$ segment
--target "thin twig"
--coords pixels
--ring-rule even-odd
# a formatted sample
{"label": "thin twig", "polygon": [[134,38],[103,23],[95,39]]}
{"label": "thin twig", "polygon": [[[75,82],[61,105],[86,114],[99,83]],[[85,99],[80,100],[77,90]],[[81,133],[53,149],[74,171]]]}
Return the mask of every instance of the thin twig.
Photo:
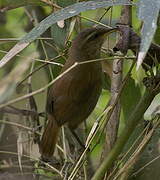
{"label": "thin twig", "polygon": [[[60,171],[55,168],[49,164],[42,161],[38,159],[31,157],[27,155],[23,154],[22,156],[33,160],[36,161],[38,161],[42,163],[48,167],[52,170],[54,170],[52,171],[57,173],[62,177],[63,177]],[[5,154],[18,155],[18,153],[14,152],[4,151],[0,151],[0,154]]]}
{"label": "thin twig", "polygon": [[160,89],[160,86],[158,90],[157,87],[156,90],[151,90],[153,91],[146,90],[143,97],[141,99],[132,113],[129,119],[128,120],[127,129],[125,126],[121,133],[119,137],[114,146],[108,155],[109,156],[106,156],[103,162],[98,169],[92,179],[93,180],[101,180],[104,176],[106,172],[111,166],[113,162],[114,161],[115,161],[118,156],[122,151],[122,150],[128,139],[139,122],[142,118],[142,116],[151,103],[154,97],[159,93]]}
{"label": "thin twig", "polygon": [[133,147],[134,149],[136,145],[140,139],[141,137],[142,139],[142,135],[143,136],[146,131],[147,133],[147,131],[149,127],[148,126],[150,125],[146,126],[139,136],[138,136],[134,142],[128,150],[123,156],[121,159],[119,159],[118,163],[114,169],[111,174],[109,174],[108,178],[107,176],[108,180],[109,180],[118,168],[121,164],[123,161],[127,156],[133,149]]}
{"label": "thin twig", "polygon": [[18,114],[16,115],[20,114],[24,116],[38,115],[42,117],[45,117],[45,113],[44,112],[40,113],[39,113],[35,111],[25,109],[21,109],[11,106],[7,106],[5,107],[0,109],[1,114],[2,112],[5,113],[14,114]]}
{"label": "thin twig", "polygon": [[147,144],[148,142],[151,138],[156,128],[158,127],[159,123],[158,121],[157,121],[153,128],[149,131],[150,132],[146,134],[143,139],[139,145],[136,149],[135,152],[133,152],[129,159],[125,164],[119,171],[116,176],[115,176],[113,180],[117,180],[117,177],[118,179],[120,175],[124,173],[134,165],[137,160],[138,157],[141,152]]}
{"label": "thin twig", "polygon": [[[21,40],[21,38],[0,38],[0,42],[16,42]],[[49,37],[41,37],[37,38],[37,40],[53,40],[53,38]]]}
{"label": "thin twig", "polygon": [[[21,124],[19,124],[14,122],[8,121],[0,120],[0,124],[1,123],[7,124],[19,127],[32,132],[35,131],[33,128],[28,127]],[[41,135],[40,133],[36,132],[37,133]]]}
{"label": "thin twig", "polygon": [[[54,83],[59,79],[61,78],[70,71],[77,66],[83,64],[87,63],[91,63],[99,61],[109,60],[113,60],[115,58],[102,58],[100,59],[93,60],[89,61],[81,62],[76,62],[69,68],[57,77],[52,81],[43,87],[31,93],[29,93],[21,97],[19,97],[15,99],[11,100],[6,103],[0,105],[0,108],[3,108],[4,107],[12,104],[25,99],[30,97],[31,96],[36,95],[34,94],[38,94],[42,92],[43,92]],[[124,59],[126,57],[120,57],[120,59]],[[135,59],[135,57],[132,57],[132,59]],[[129,57],[128,59],[130,59]]]}
{"label": "thin twig", "polygon": [[[91,144],[98,131],[101,127],[103,124],[104,120],[106,121],[106,119],[102,118],[107,115],[108,115],[108,121],[113,111],[117,101],[119,98],[123,88],[124,88],[124,86],[127,81],[128,77],[129,77],[131,72],[133,68],[135,63],[133,63],[128,73],[124,79],[124,81],[123,81],[121,89],[118,95],[117,94],[117,99],[115,100],[115,104],[112,105],[114,106],[107,106],[100,116],[98,117],[91,130],[86,141],[85,146],[86,147],[76,164],[68,179],[69,180],[73,180],[76,175],[76,174],[78,171],[78,170],[82,164],[83,158],[87,152],[89,147]],[[108,122],[104,122],[106,123]]]}

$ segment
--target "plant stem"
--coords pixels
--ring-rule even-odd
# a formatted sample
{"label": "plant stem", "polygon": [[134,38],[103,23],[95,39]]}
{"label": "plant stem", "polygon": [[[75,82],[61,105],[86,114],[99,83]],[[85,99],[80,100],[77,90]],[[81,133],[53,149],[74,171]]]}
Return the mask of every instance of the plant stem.
{"label": "plant stem", "polygon": [[128,124],[125,126],[120,135],[113,148],[110,152],[107,157],[105,157],[103,162],[96,172],[94,176],[93,175],[92,180],[102,180],[105,174],[112,164],[120,154],[122,151],[126,143],[134,130],[139,122],[142,118],[142,117],[149,106],[154,98],[156,94],[154,93],[155,92],[147,91],[147,89],[144,95],[141,99],[136,107],[128,120]]}

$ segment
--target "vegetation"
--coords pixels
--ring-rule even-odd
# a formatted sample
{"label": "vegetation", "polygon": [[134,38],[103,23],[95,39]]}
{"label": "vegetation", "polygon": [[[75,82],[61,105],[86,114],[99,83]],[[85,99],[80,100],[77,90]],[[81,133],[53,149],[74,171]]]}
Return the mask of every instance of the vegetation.
{"label": "vegetation", "polygon": [[[4,177],[10,179],[16,178],[43,179],[64,179],[103,180],[150,179],[155,180],[159,179],[160,174],[159,170],[160,166],[159,160],[159,100],[160,96],[159,71],[160,54],[159,21],[159,13],[160,3],[156,0],[152,0],[152,6],[149,0],[142,1],[112,0],[77,1],[75,0],[39,0],[25,0],[21,1],[17,0],[0,0],[0,94],[0,179]],[[41,162],[38,147],[39,140],[47,120],[45,110],[46,96],[48,87],[52,85],[57,79],[60,71],[68,55],[68,50],[74,37],[84,28],[98,25],[113,27],[117,26],[118,32],[111,34],[103,45],[101,59],[103,70],[103,88],[101,96],[95,109],[86,122],[82,126],[77,129],[79,137],[82,138],[86,148],[82,150],[77,142],[67,129],[67,127],[63,127],[58,143],[54,159],[49,163]]]}

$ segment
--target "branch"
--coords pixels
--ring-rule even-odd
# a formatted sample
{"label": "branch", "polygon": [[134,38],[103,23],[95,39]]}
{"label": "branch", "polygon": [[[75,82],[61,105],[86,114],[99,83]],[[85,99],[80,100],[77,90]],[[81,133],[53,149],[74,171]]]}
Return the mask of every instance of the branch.
{"label": "branch", "polygon": [[93,180],[101,180],[104,176],[107,171],[112,165],[113,163],[120,154],[122,151],[125,145],[135,128],[142,118],[142,117],[149,106],[156,95],[158,94],[159,90],[160,89],[151,91],[147,90],[146,90],[144,95],[132,113],[130,117],[127,122],[129,122],[128,123],[121,132],[121,133],[113,148],[103,162],[99,168],[96,172],[92,179]]}
{"label": "branch", "polygon": [[[116,141],[117,137],[120,118],[121,109],[121,105],[120,100],[119,100],[116,105],[108,123],[106,129],[106,141],[104,146],[104,150],[103,156],[105,157],[110,152]],[[120,88],[122,83],[123,71],[123,61],[122,61],[118,58],[113,61],[113,65],[111,83],[111,98],[110,105],[113,105],[115,100],[116,99],[119,92],[120,92]],[[128,29],[129,27],[132,23],[131,18],[132,20],[132,6],[129,6],[127,5],[123,7],[121,11],[121,15],[118,24],[124,26],[128,30],[127,33],[126,37],[123,41],[123,47],[125,50],[124,55],[126,55],[130,41],[130,32]]]}
{"label": "branch", "polygon": [[12,106],[7,106],[3,108],[0,108],[0,112],[3,113],[1,112],[6,113],[15,114],[19,115],[20,114],[24,116],[38,115],[42,117],[45,117],[45,113],[38,113],[35,111],[23,109],[16,108]]}

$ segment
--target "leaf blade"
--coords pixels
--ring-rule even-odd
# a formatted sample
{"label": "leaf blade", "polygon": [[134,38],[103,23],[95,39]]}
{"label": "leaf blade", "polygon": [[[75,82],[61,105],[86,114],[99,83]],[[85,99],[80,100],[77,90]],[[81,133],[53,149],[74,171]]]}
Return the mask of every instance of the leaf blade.
{"label": "leaf blade", "polygon": [[141,31],[142,37],[141,41],[140,50],[138,56],[137,67],[136,69],[138,70],[143,61],[143,60],[145,57],[152,41],[154,35],[157,27],[157,19],[159,14],[160,8],[160,4],[159,0],[151,0],[153,1],[147,0],[141,0],[139,3],[139,7],[138,16],[143,22],[144,23],[143,26],[142,33]]}
{"label": "leaf blade", "polygon": [[[14,47],[14,51],[15,50],[15,46],[21,46],[19,45],[23,44],[27,45],[23,47],[23,46],[19,48],[17,52],[15,52],[14,56],[21,51],[26,47],[33,41],[37,38],[44,32],[53,24],[59,21],[64,20],[79,14],[81,12],[94,9],[100,8],[108,6],[121,5],[130,5],[134,4],[132,3],[127,0],[113,0],[115,1],[109,0],[108,1],[104,0],[100,1],[96,0],[98,1],[93,1],[81,2],[74,4],[53,13],[43,20],[26,35],[7,53],[12,54],[11,52]],[[0,68],[2,68],[13,56],[14,55],[8,56],[7,54],[1,59],[0,64]],[[9,57],[6,57],[7,56]]]}

